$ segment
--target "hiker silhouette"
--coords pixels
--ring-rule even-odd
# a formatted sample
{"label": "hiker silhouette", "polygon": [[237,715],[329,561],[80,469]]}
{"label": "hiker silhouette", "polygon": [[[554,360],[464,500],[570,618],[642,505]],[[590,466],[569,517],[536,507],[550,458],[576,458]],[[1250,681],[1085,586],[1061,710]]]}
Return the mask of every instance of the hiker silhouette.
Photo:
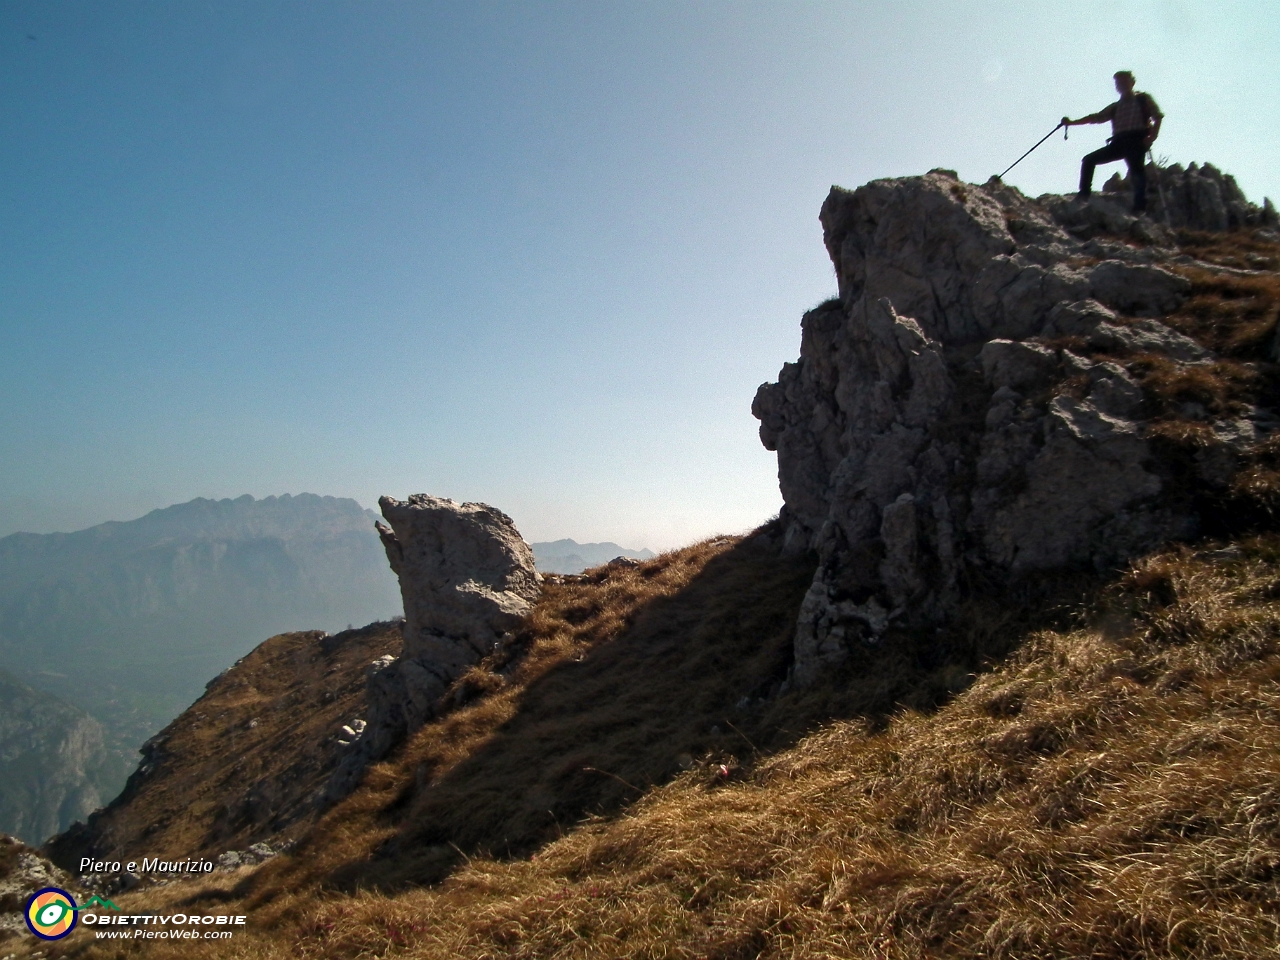
{"label": "hiker silhouette", "polygon": [[1125,159],[1134,191],[1133,211],[1141,214],[1146,208],[1146,179],[1145,154],[1157,137],[1164,117],[1154,99],[1148,93],[1135,91],[1135,78],[1131,72],[1122,70],[1114,74],[1115,87],[1121,98],[1096,113],[1074,120],[1063,116],[1061,125],[1066,126],[1112,122],[1112,135],[1106,146],[1085,156],[1082,161],[1078,199],[1087,200],[1091,194],[1094,171],[1097,165]]}

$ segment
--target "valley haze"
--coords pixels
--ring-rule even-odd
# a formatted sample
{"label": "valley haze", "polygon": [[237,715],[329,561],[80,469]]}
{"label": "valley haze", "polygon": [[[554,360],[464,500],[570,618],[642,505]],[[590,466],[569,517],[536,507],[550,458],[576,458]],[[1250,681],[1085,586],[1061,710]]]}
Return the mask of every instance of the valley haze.
{"label": "valley haze", "polygon": [[[302,494],[263,498],[201,499],[68,534],[13,534],[0,539],[0,753],[6,783],[0,785],[0,830],[32,843],[40,842],[113,798],[137,764],[137,749],[199,696],[209,681],[272,634],[311,627],[335,634],[348,626],[393,618],[402,612],[398,588],[374,529],[375,514],[349,499]],[[575,573],[618,556],[652,557],[650,550],[630,550],[613,543],[580,544],[566,539],[532,546],[547,572]]]}

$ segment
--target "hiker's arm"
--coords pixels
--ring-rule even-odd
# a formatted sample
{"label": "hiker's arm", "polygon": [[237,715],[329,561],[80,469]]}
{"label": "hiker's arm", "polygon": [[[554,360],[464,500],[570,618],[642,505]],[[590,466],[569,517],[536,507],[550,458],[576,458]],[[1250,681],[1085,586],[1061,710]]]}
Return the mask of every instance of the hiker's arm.
{"label": "hiker's arm", "polygon": [[1064,116],[1061,123],[1065,126],[1093,124],[1108,122],[1111,118],[1111,108],[1109,107],[1101,111],[1076,120],[1072,120]]}
{"label": "hiker's arm", "polygon": [[1147,94],[1146,101],[1148,106],[1149,124],[1150,124],[1145,141],[1146,146],[1150,147],[1158,137],[1164,117],[1158,106],[1152,97]]}
{"label": "hiker's arm", "polygon": [[1158,137],[1163,119],[1163,115],[1158,114],[1153,117],[1150,128],[1145,141],[1146,146],[1150,147]]}

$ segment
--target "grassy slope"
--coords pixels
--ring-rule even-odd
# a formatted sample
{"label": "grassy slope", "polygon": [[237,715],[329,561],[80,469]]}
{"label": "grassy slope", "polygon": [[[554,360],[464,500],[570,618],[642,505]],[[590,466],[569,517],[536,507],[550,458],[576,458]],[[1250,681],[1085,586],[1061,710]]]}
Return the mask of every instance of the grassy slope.
{"label": "grassy slope", "polygon": [[[1176,550],[1147,559],[1097,599],[1079,629],[1034,631],[1015,655],[933,713],[904,709],[883,727],[868,718],[836,722],[749,768],[706,761],[645,794],[620,817],[591,819],[525,858],[472,857],[436,886],[351,894],[304,873],[336,848],[323,823],[311,854],[274,862],[232,891],[176,889],[136,895],[136,907],[162,907],[158,894],[221,905],[229,894],[254,910],[251,932],[204,955],[255,957],[400,955],[422,957],[753,957],[757,956],[1016,957],[1276,956],[1280,906],[1280,540],[1272,536],[1199,552]],[[350,842],[354,824],[373,815],[368,798],[405,788],[409,772],[393,763],[379,769],[372,790],[326,821]]]}
{"label": "grassy slope", "polygon": [[179,858],[211,856],[280,834],[296,835],[316,819],[311,797],[322,788],[338,761],[340,748],[334,741],[343,724],[363,713],[365,666],[382,654],[400,652],[400,623],[389,622],[327,636],[314,631],[284,634],[268,639],[212,683],[204,695],[162,731],[163,743],[153,769],[144,776],[135,774],[122,796],[94,817],[91,839],[74,830],[50,843],[51,855],[69,869],[88,851],[106,859]]}
{"label": "grassy slope", "polygon": [[[516,649],[480,667],[456,687],[457,708],[419,734],[318,825],[295,855],[269,863],[254,875],[136,895],[137,906],[236,902],[254,913],[249,934],[202,953],[238,957],[810,957],[1255,957],[1280,955],[1280,538],[1239,532],[1273,525],[1280,464],[1269,445],[1219,471],[1201,469],[1208,458],[1226,456],[1187,403],[1222,412],[1273,401],[1277,370],[1268,358],[1280,297],[1274,278],[1212,274],[1190,267],[1196,295],[1170,323],[1228,353],[1225,364],[1184,374],[1145,357],[1118,357],[1145,387],[1170,495],[1197,498],[1221,542],[1163,552],[1135,564],[1119,581],[1022,583],[1017,592],[974,597],[943,635],[890,637],[813,690],[752,699],[773,692],[806,569],[781,567],[755,542],[701,544],[630,570],[605,571],[549,588]],[[1204,260],[1276,269],[1276,245],[1184,234],[1183,247]],[[96,956],[129,953],[79,940],[68,948]]]}

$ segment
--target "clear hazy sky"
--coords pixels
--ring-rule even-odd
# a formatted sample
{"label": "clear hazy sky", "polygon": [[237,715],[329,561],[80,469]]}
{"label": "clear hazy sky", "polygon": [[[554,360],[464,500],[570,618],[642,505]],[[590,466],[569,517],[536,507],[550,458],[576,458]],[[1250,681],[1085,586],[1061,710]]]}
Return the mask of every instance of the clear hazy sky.
{"label": "clear hazy sky", "polygon": [[[161,2],[0,2],[0,532],[69,530],[194,498],[310,492],[375,500],[419,491],[494,504],[512,515],[527,539],[606,539],[659,549],[760,523],[779,508],[775,457],[760,446],[749,408],[756,387],[798,354],[800,313],[835,292],[816,214],[829,187],[950,166],[968,181],[986,181],[1067,115],[1090,113],[1114,99],[1111,73],[1128,67],[1168,114],[1156,153],[1182,163],[1208,160],[1233,173],[1251,199],[1280,198],[1280,2],[834,3]],[[1073,189],[1081,153],[1102,144],[1103,126],[1052,139],[1007,178],[1030,193]]]}

